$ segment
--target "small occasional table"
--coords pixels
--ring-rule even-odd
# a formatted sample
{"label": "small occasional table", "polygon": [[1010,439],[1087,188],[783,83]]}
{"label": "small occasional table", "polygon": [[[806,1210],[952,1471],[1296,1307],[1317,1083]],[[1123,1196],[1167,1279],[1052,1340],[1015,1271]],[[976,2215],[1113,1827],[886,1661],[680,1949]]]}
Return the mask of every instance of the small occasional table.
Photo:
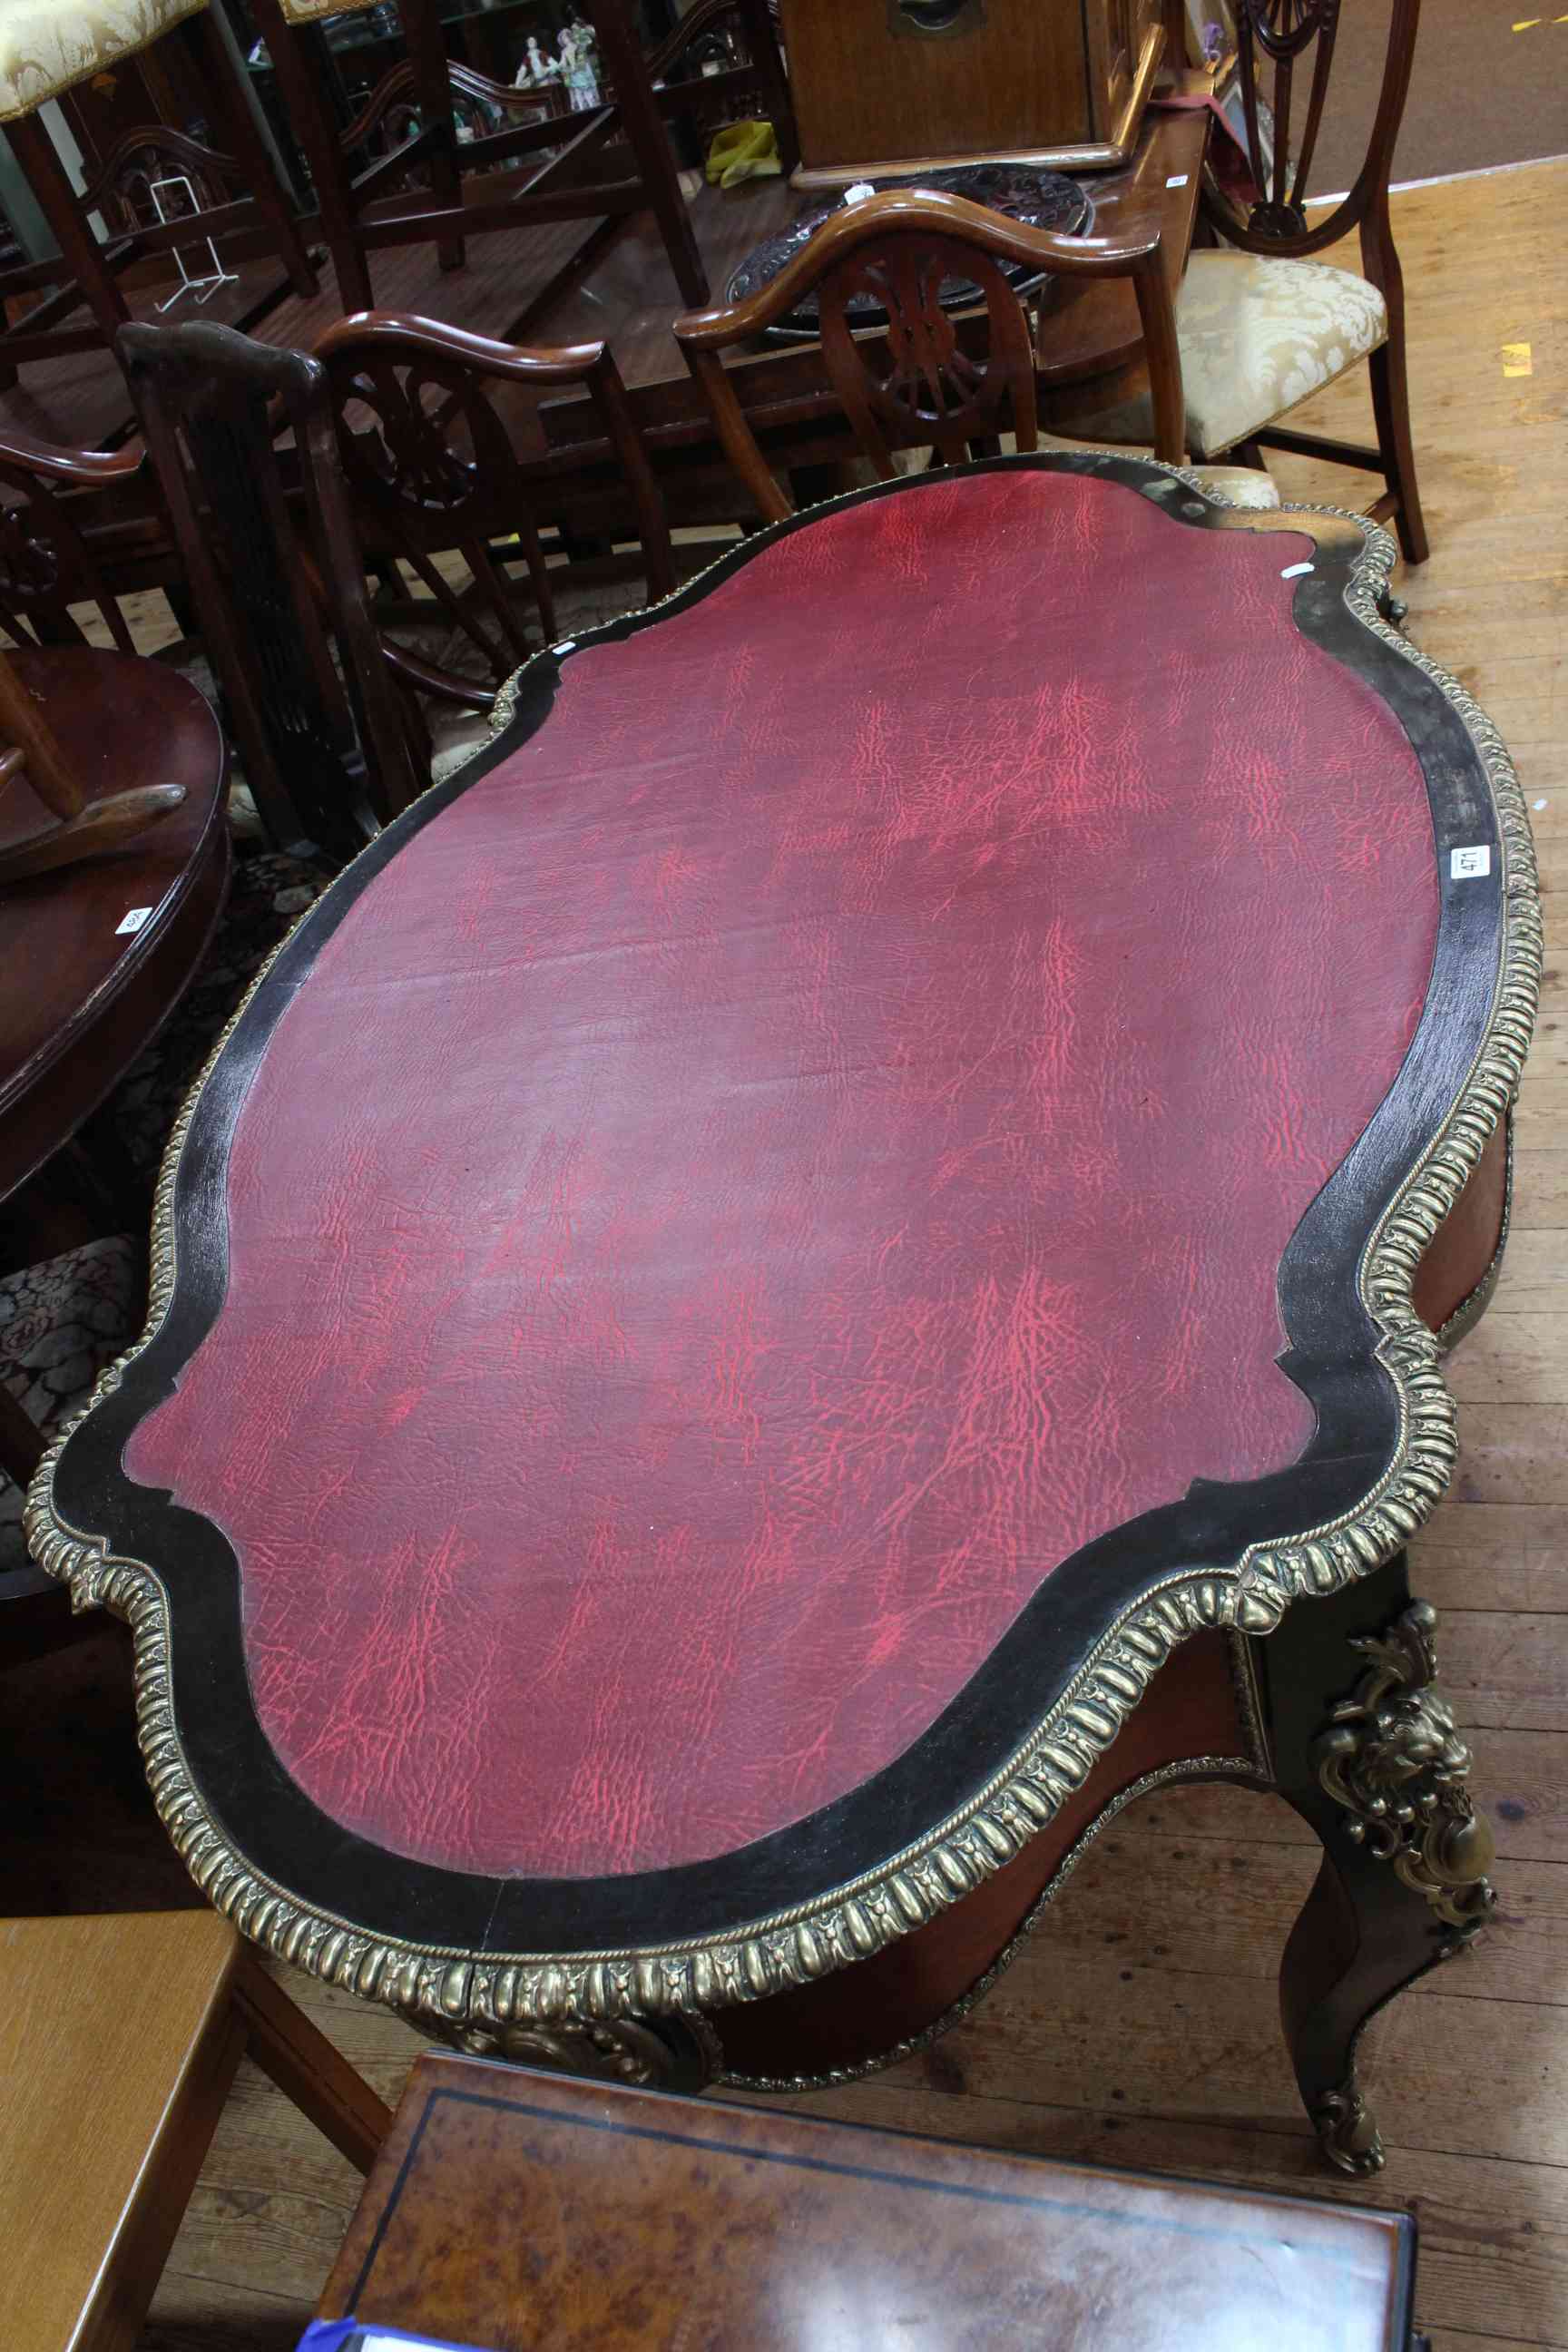
{"label": "small occasional table", "polygon": [[[84,786],[88,803],[142,786],[172,782],[184,785],[185,800],[121,849],[0,888],[0,1204],[75,1135],[153,1037],[190,982],[216,927],[227,885],[230,851],[225,813],[226,745],[212,709],[195,685],[154,662],[84,646],[19,650],[9,656],[20,682],[42,701],[66,765]],[[25,1414],[0,1392],[0,1469],[25,1483],[40,1448]],[[37,821],[22,813],[14,789],[5,812],[20,836]],[[13,1574],[5,1589],[18,1593],[24,1580]]]}
{"label": "small occasional table", "polygon": [[20,682],[42,701],[67,767],[83,783],[88,802],[162,782],[184,784],[185,801],[123,847],[0,889],[0,1200],[36,1171],[73,1133],[148,1043],[182,993],[216,928],[228,877],[228,838],[225,814],[226,746],[213,709],[192,683],[158,663],[86,646],[16,651],[10,657]]}
{"label": "small occasional table", "polygon": [[649,2347],[835,2352],[896,2345],[989,2352],[1406,2352],[1411,2346],[1415,2226],[1406,2216],[1204,2183],[1103,2169],[918,2137],[579,2083],[468,2060],[427,2056],[417,2063],[319,2306],[319,2317],[397,2328],[500,2352],[643,2352]]}
{"label": "small occasional table", "polygon": [[1486,1301],[1507,1216],[1506,1118],[1532,1022],[1542,940],[1528,823],[1507,754],[1474,702],[1387,623],[1388,538],[1346,516],[1237,511],[1148,461],[1009,457],[852,495],[756,536],[664,605],[541,653],[512,681],[493,747],[426,794],[334,883],[260,981],[183,1123],[155,1223],[153,1326],[36,1480],[29,1528],[39,1561],[135,1626],[145,1756],[164,1821],[211,1898],[273,1949],[468,2050],[661,2084],[782,2090],[849,2079],[928,2042],[977,1999],[1084,1845],[1130,1798],[1169,1781],[1222,1778],[1285,1794],[1322,1840],[1322,1871],[1283,1956],[1284,2020],[1304,2101],[1334,2162],[1354,2172],[1382,2160],[1352,2064],[1365,2017],[1485,1923],[1489,1840],[1436,1675],[1434,1613],[1407,1592],[1404,1546],[1445,1489],[1457,1450],[1440,1352]]}

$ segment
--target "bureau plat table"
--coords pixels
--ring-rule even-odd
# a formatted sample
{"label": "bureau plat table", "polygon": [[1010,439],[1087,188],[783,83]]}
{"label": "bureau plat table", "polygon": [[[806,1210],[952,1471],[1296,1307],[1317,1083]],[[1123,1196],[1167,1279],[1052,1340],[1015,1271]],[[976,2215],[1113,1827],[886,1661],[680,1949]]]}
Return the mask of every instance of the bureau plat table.
{"label": "bureau plat table", "polygon": [[1489,1842],[1436,1673],[1434,1614],[1407,1591],[1404,1547],[1443,1493],[1457,1451],[1440,1353],[1486,1302],[1507,1220],[1507,1116],[1532,1019],[1541,942],[1528,825],[1508,757],[1482,713],[1387,621],[1391,541],[1356,518],[1230,510],[1152,462],[1060,455],[999,460],[854,494],[756,536],[664,605],[536,655],[501,698],[492,744],[411,808],[334,883],[258,980],[179,1120],[158,1191],[149,1328],[40,1467],[28,1517],[39,1561],[134,1626],[143,1751],[163,1821],[209,1897],[276,1953],[398,2011],[458,2048],[688,2090],[717,2078],[767,2090],[843,2080],[920,2044],[970,2005],[1097,1827],[1152,1785],[1220,1777],[1281,1791],[1321,1836],[1322,1870],[1282,1958],[1283,2018],[1305,2105],[1344,2169],[1381,2161],[1353,2060],[1366,2016],[1485,1922]]}

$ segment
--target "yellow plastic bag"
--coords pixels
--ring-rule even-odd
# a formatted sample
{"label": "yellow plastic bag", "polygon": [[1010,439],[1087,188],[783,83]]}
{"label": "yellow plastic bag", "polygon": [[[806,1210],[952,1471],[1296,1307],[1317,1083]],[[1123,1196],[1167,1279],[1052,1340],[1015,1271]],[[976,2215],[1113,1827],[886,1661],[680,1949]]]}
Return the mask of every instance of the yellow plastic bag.
{"label": "yellow plastic bag", "polygon": [[782,171],[773,124],[763,120],[746,120],[727,126],[717,133],[711,144],[706,164],[707,183],[729,188],[752,176],[776,175]]}

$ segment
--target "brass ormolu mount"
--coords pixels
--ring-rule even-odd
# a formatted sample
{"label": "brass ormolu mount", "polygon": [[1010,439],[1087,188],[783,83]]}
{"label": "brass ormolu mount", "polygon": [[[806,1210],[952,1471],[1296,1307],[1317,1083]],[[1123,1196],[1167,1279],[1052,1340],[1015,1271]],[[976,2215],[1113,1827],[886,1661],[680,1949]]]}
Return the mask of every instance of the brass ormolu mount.
{"label": "brass ormolu mount", "polygon": [[1345,1832],[1392,1864],[1402,1882],[1425,1896],[1458,1944],[1483,1926],[1497,1899],[1486,1877],[1495,1855],[1490,1826],[1477,1811],[1467,1785],[1472,1759],[1446,1702],[1435,1694],[1436,1612],[1429,1603],[1416,1600],[1382,1637],[1363,1637],[1352,1643],[1373,1662],[1352,1695],[1333,1707],[1328,1727],[1314,1743],[1313,1762],[1321,1785],[1345,1809]]}
{"label": "brass ormolu mount", "polygon": [[[1497,1900],[1487,1876],[1495,1852],[1489,1825],[1475,1806],[1468,1786],[1471,1759],[1446,1702],[1435,1694],[1436,1612],[1428,1602],[1412,1601],[1383,1636],[1359,1638],[1352,1644],[1372,1661],[1352,1695],[1334,1706],[1328,1725],[1313,1744],[1312,1760],[1320,1784],[1343,1808],[1345,1834],[1392,1865],[1400,1882],[1425,1897],[1443,1929],[1436,1956],[1444,1958],[1472,1939],[1485,1924]],[[1328,2159],[1342,2170],[1363,2177],[1382,2168],[1383,2145],[1352,2070],[1339,2089],[1323,2098],[1314,2116]]]}

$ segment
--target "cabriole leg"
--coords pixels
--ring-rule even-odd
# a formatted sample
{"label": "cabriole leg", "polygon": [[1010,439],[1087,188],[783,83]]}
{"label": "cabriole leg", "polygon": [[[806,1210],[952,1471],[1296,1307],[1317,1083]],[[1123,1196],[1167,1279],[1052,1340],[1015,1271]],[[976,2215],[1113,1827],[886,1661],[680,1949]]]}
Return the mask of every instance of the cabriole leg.
{"label": "cabriole leg", "polygon": [[1268,1684],[1279,1789],[1316,1831],[1325,1851],[1319,1876],[1288,1942],[1281,1972],[1282,2017],[1303,2100],[1334,2166],[1353,2175],[1374,2172],[1384,2161],[1377,2128],[1355,2078],[1355,2048],[1365,2023],[1402,1989],[1475,1937],[1495,1902],[1486,1874],[1493,1856],[1490,1832],[1468,1794],[1469,1753],[1436,1690],[1436,1612],[1409,1595],[1404,1555],[1375,1575],[1331,1600],[1300,1601],[1274,1639],[1261,1646]]}

